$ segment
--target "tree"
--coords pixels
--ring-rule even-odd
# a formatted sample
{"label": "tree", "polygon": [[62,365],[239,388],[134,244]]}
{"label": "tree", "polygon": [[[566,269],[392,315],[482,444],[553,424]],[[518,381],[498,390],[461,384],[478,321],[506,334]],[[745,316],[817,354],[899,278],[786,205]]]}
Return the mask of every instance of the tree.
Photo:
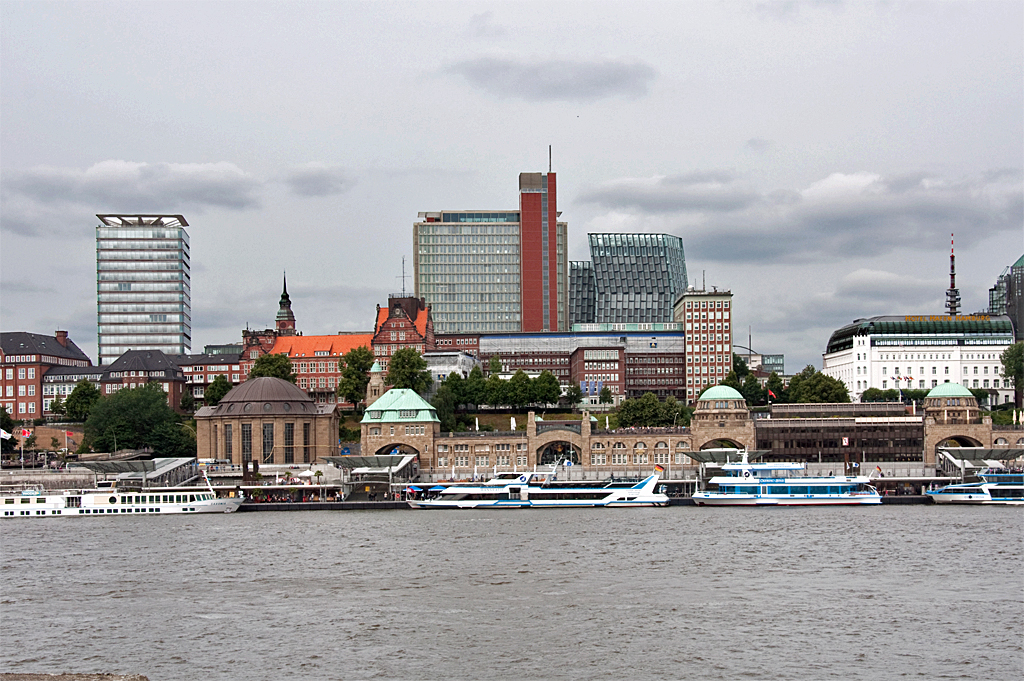
{"label": "tree", "polygon": [[386,383],[396,388],[413,390],[418,393],[426,392],[432,384],[432,375],[427,369],[427,363],[415,349],[410,347],[405,347],[397,350],[392,356],[389,362]]}
{"label": "tree", "polygon": [[195,410],[195,400],[191,391],[187,389],[183,392],[179,401],[179,407],[181,411],[187,414],[192,414]]}
{"label": "tree", "polygon": [[740,391],[749,406],[764,404],[765,400],[766,390],[760,384],[758,380],[753,373],[748,373],[744,381]]}
{"label": "tree", "polygon": [[550,404],[556,404],[561,396],[562,390],[557,378],[549,371],[545,370],[536,378],[532,382],[532,402],[543,405]]}
{"label": "tree", "polygon": [[882,390],[878,388],[867,388],[861,395],[860,401],[863,403],[874,402],[895,402],[899,400],[899,392],[895,389]]}
{"label": "tree", "polygon": [[526,373],[520,369],[513,376],[508,382],[507,388],[508,402],[513,408],[520,409],[533,401],[532,381]]}
{"label": "tree", "polygon": [[436,392],[430,403],[435,407],[440,424],[440,430],[447,432],[454,432],[456,424],[455,413],[456,404],[453,392],[448,385],[442,384]]}
{"label": "tree", "polygon": [[86,438],[91,442],[94,449],[101,451],[113,451],[117,449],[151,447],[157,457],[196,456],[195,441],[191,433],[181,425],[180,418],[167,404],[167,395],[158,382],[151,382],[138,388],[121,390],[97,401],[85,423]]}
{"label": "tree", "polygon": [[509,397],[508,382],[501,379],[499,373],[491,373],[486,382],[486,396],[485,403],[495,407],[499,407],[510,403]]}
{"label": "tree", "polygon": [[294,384],[296,383],[296,377],[293,373],[292,362],[286,354],[281,353],[264,355],[258,358],[249,372],[248,379],[259,377],[275,377],[290,381]]}
{"label": "tree", "polygon": [[460,405],[470,402],[466,397],[466,381],[458,371],[453,371],[444,381],[442,385],[447,387],[450,392],[456,409]]}
{"label": "tree", "polygon": [[487,403],[487,393],[486,382],[481,368],[478,365],[473,367],[466,381],[464,397],[465,397],[465,403],[479,406]]}
{"label": "tree", "polygon": [[204,391],[204,401],[207,406],[216,406],[222,398],[233,388],[225,375],[219,373]]}
{"label": "tree", "polygon": [[[769,376],[766,382],[765,389],[765,397],[770,400],[777,402],[785,402],[785,388],[781,378],[778,375],[774,370]],[[774,397],[767,392],[770,390]]]}
{"label": "tree", "polygon": [[[4,431],[13,435],[14,429],[14,420],[4,407],[0,407],[0,427]],[[0,439],[0,450],[3,453],[12,453],[15,449],[15,437],[7,439]]]}
{"label": "tree", "polygon": [[68,417],[75,421],[85,421],[89,415],[92,408],[101,397],[99,390],[91,382],[86,379],[82,379],[76,385],[66,402],[66,412]]}
{"label": "tree", "polygon": [[369,372],[375,361],[372,352],[365,346],[360,346],[349,351],[343,356],[344,366],[338,382],[337,393],[345,401],[355,405],[365,400],[367,387],[369,380]]}
{"label": "tree", "polygon": [[743,358],[743,357],[737,354],[733,354],[733,372],[735,372],[737,378],[740,382],[744,381],[746,377],[750,372],[747,362]]}
{"label": "tree", "polygon": [[50,445],[52,450],[57,451],[60,447],[60,443],[57,437],[56,436],[52,436]]}
{"label": "tree", "polygon": [[1000,357],[1003,369],[1002,372],[1004,378],[1011,379],[1014,387],[1014,404],[1018,409],[1022,407],[1022,395],[1024,395],[1024,341],[1016,343],[1005,350]]}
{"label": "tree", "polygon": [[601,390],[599,394],[599,404],[611,404],[613,400],[612,394],[610,389],[608,386],[604,386]]}
{"label": "tree", "polygon": [[492,355],[489,360],[489,373],[494,374],[501,373],[503,368],[499,355]]}
{"label": "tree", "polygon": [[66,410],[66,404],[58,394],[51,402],[50,406],[50,410],[52,414],[57,415],[64,415]]}
{"label": "tree", "polygon": [[739,392],[742,388],[742,383],[736,370],[732,370],[727,374],[726,378],[721,381],[719,384],[733,388]]}
{"label": "tree", "polygon": [[583,398],[583,393],[581,387],[573,381],[565,391],[565,397],[574,411],[582,400]]}
{"label": "tree", "polygon": [[640,398],[628,399],[623,401],[619,406],[617,414],[617,419],[620,426],[625,427],[654,427],[671,425],[677,412],[678,403],[668,405],[659,401],[655,394],[648,392]]}
{"label": "tree", "polygon": [[850,402],[848,390],[845,384],[818,371],[809,364],[805,369],[791,379],[788,391],[789,401],[795,403],[846,403]]}

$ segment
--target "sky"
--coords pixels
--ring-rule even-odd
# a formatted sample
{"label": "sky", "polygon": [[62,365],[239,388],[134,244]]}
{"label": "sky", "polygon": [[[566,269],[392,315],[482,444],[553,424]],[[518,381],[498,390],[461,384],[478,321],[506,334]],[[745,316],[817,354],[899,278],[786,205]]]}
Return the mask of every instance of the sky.
{"label": "sky", "polygon": [[240,341],[242,328],[272,328],[285,271],[298,329],[308,335],[372,329],[375,307],[403,287],[402,271],[412,275],[412,227],[419,211],[518,209],[518,173],[547,171],[549,144],[573,261],[588,259],[588,232],[665,232],[683,237],[690,282],[733,291],[735,342],[761,353],[784,353],[787,373],[820,363],[830,333],[855,319],[888,314],[944,314],[951,234],[955,233],[957,278],[965,313],[987,310],[989,287],[1024,251],[1024,2],[554,2],[18,3],[0,3],[0,329],[48,334],[61,328],[96,361],[95,214],[99,213],[184,214],[191,239],[192,348]]}

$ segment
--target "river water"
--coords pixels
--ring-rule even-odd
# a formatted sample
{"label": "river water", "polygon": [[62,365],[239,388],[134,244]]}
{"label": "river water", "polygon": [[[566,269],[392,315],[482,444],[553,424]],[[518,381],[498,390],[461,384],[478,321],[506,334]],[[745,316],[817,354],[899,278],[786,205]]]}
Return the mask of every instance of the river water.
{"label": "river water", "polygon": [[1024,509],[1007,507],[882,506],[871,508],[697,508],[500,511],[377,511],[242,513],[227,515],[8,520],[0,524],[0,672],[140,672],[153,681],[212,679],[686,679],[890,679],[894,678],[1021,679],[1024,671]]}

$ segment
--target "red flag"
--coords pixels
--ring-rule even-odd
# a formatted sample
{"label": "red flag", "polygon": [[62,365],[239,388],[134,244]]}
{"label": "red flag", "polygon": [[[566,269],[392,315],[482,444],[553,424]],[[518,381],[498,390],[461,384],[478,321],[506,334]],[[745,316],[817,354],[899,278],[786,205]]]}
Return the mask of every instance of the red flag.
{"label": "red flag", "polygon": [[768,389],[768,395],[772,398],[777,399],[777,396],[770,390],[772,389]]}
{"label": "red flag", "polygon": [[28,437],[32,435],[31,431],[26,429],[21,429],[21,436],[24,437]]}
{"label": "red flag", "polygon": [[68,437],[72,437],[76,434],[74,432],[70,431],[65,431],[65,435]]}

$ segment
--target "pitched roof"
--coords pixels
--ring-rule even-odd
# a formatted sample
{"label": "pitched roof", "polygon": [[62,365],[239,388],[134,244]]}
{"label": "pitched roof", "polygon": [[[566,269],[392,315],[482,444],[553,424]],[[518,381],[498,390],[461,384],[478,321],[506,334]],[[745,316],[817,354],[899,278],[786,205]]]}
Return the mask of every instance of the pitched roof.
{"label": "pitched roof", "polygon": [[173,361],[171,357],[158,350],[132,350],[124,353],[113,362],[105,367],[107,373],[127,371],[147,371],[170,370],[175,373],[180,373],[180,367]]}
{"label": "pitched roof", "polygon": [[[427,322],[430,315],[430,311],[429,307],[422,309],[417,307],[415,310],[416,314],[415,320],[408,316],[408,312],[403,305],[402,309],[411,323],[420,336],[425,338],[427,334]],[[389,304],[390,305],[378,308],[375,322],[373,335],[379,333],[383,323],[389,319],[393,305]],[[389,303],[394,302],[389,299]]]}
{"label": "pitched roof", "polygon": [[37,354],[85,361],[91,363],[90,359],[70,338],[66,339],[66,346],[58,342],[56,336],[51,336],[26,332],[6,332],[0,334],[0,347],[5,355],[30,354]]}
{"label": "pitched roof", "polygon": [[371,423],[439,421],[434,407],[412,390],[406,389],[392,388],[379,398],[367,409],[361,423]]}
{"label": "pitched roof", "polygon": [[326,352],[328,357],[342,355],[356,348],[363,346],[370,348],[373,334],[365,333],[313,336],[281,336],[277,338],[270,354],[286,354],[292,359],[302,357],[312,358],[317,356],[316,352]]}

